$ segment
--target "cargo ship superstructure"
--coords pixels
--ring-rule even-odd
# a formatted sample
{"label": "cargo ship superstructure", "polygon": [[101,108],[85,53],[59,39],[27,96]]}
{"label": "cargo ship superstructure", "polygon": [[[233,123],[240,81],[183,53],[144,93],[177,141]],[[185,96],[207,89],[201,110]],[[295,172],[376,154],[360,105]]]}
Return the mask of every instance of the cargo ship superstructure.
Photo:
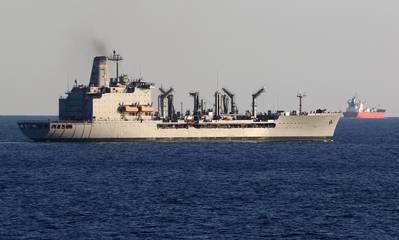
{"label": "cargo ship superstructure", "polygon": [[344,113],[344,117],[346,118],[367,119],[383,119],[385,114],[386,110],[381,108],[373,108],[367,107],[365,103],[361,101],[357,95],[356,95],[347,101],[348,105],[346,111]]}
{"label": "cargo ship superstructure", "polygon": [[[89,85],[83,85],[76,82],[72,90],[67,92],[67,96],[59,99],[59,119],[55,121],[24,121],[18,122],[20,128],[25,135],[34,141],[161,141],[225,139],[229,140],[258,139],[329,139],[333,138],[336,126],[342,113],[329,113],[324,110],[319,110],[312,112],[302,112],[302,95],[300,99],[300,111],[282,111],[262,113],[257,112],[257,98],[266,91],[263,87],[252,95],[252,109],[243,114],[239,114],[234,94],[226,88],[216,91],[212,108],[206,108],[206,103],[200,97],[200,92],[190,92],[193,102],[192,111],[176,111],[174,105],[174,88],[167,89],[159,88],[158,105],[156,111],[152,99],[152,92],[156,85],[145,81],[141,78],[132,79],[125,75],[119,75],[119,65],[123,58],[114,51],[110,57],[104,56],[98,56],[94,58]],[[114,78],[108,77],[108,66],[110,61],[116,63],[116,74]]]}

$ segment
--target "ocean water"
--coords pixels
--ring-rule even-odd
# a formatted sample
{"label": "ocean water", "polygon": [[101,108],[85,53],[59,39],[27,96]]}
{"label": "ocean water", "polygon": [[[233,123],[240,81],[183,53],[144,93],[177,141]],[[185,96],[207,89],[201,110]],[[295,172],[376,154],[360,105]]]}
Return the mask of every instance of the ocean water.
{"label": "ocean water", "polygon": [[[0,117],[0,239],[399,239],[399,119],[395,118],[380,120],[340,120],[334,142],[307,142],[191,143],[34,143],[23,137],[17,128],[15,121],[33,117]],[[34,117],[41,120],[47,117]]]}

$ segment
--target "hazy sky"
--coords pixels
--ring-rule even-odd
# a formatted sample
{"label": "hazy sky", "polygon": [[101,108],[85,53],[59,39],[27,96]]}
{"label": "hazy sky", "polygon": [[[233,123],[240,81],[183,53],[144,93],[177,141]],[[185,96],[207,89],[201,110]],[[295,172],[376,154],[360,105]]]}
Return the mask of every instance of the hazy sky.
{"label": "hazy sky", "polygon": [[189,90],[199,90],[204,99],[210,100],[217,87],[217,76],[219,72],[219,86],[224,86],[237,93],[239,110],[249,109],[252,93],[262,86],[266,87],[267,93],[260,98],[260,110],[279,108],[289,110],[297,108],[297,91],[307,92],[304,109],[309,110],[321,107],[331,110],[344,110],[349,97],[356,92],[371,105],[386,107],[390,116],[399,116],[399,1],[333,0],[329,1],[317,0],[286,1],[248,0],[237,1],[231,0],[177,0],[75,1],[38,0],[32,1],[0,0],[0,54],[0,73],[1,79],[0,114],[58,114],[58,97],[66,92],[68,81],[71,86],[75,78],[84,83],[88,83],[93,55],[100,54],[98,46],[104,45],[108,54],[115,48],[125,57],[121,72],[136,76],[140,75],[140,68],[145,79],[165,87],[171,86],[175,88],[176,108],[181,100],[191,109],[192,102],[188,95]]}

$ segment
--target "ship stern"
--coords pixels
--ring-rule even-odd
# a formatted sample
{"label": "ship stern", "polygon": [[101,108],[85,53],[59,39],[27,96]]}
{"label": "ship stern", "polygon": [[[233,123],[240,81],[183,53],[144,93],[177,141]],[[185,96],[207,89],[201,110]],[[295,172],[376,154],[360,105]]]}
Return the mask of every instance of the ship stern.
{"label": "ship stern", "polygon": [[50,130],[50,122],[46,121],[47,122],[41,121],[20,121],[17,123],[22,133],[27,137],[34,141],[46,141],[48,138]]}

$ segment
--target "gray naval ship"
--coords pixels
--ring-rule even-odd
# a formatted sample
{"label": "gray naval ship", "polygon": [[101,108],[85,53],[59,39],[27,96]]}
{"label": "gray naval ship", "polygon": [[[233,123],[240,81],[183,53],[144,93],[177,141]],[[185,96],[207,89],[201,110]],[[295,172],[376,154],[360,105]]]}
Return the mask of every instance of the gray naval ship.
{"label": "gray naval ship", "polygon": [[[132,79],[127,76],[119,73],[119,63],[124,59],[114,51],[111,56],[98,56],[94,58],[89,85],[83,85],[76,82],[72,90],[67,92],[65,97],[59,98],[59,115],[58,120],[50,121],[24,121],[18,122],[19,127],[26,136],[35,141],[153,141],[202,140],[223,139],[227,140],[270,139],[332,139],[342,113],[330,113],[320,109],[312,112],[302,112],[302,99],[304,95],[298,94],[300,104],[299,111],[282,111],[262,113],[258,113],[256,99],[266,90],[262,88],[252,95],[252,110],[239,114],[234,94],[228,90],[224,88],[215,92],[211,110],[206,108],[206,102],[200,98],[199,92],[190,92],[194,102],[192,111],[175,111],[173,89],[166,90],[161,87],[158,99],[157,110],[155,110],[151,94],[155,87],[153,83],[145,82],[142,78]],[[116,75],[113,79],[108,77],[109,62],[114,62],[116,66]]]}

